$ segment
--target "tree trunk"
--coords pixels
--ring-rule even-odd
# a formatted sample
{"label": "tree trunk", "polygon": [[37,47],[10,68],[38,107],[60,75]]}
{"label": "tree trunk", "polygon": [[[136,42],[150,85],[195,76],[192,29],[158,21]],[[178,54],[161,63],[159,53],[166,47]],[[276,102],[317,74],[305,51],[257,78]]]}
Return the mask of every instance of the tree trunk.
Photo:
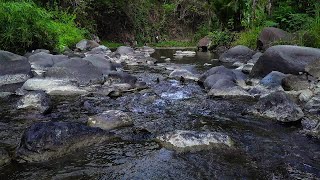
{"label": "tree trunk", "polygon": [[272,0],[268,0],[268,9],[267,7],[268,11],[268,15],[271,16],[272,14]]}

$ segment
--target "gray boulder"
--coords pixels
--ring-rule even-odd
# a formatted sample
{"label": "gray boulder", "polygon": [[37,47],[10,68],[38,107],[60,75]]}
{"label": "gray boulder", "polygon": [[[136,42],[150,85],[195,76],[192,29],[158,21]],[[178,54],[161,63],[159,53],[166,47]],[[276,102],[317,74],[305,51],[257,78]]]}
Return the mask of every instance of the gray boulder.
{"label": "gray boulder", "polygon": [[80,58],[73,58],[68,61],[64,61],[56,64],[51,68],[49,68],[46,74],[46,78],[50,78],[59,79],[77,82],[80,86],[85,86],[95,84],[102,84],[104,81],[103,74],[100,69],[94,66],[91,62],[84,60]]}
{"label": "gray boulder", "polygon": [[223,62],[232,63],[237,62],[237,61],[245,63],[249,61],[255,53],[254,51],[249,48],[245,46],[240,45],[235,47],[234,47],[230,49],[226,52],[222,54],[219,58],[219,61]]}
{"label": "gray boulder", "polygon": [[111,54],[111,50],[107,47],[103,45],[101,45],[99,46],[94,48],[90,51],[86,53],[89,54],[95,54],[106,55]]}
{"label": "gray boulder", "polygon": [[82,40],[76,44],[76,48],[82,51],[84,51],[88,50],[88,51],[100,46],[97,42],[92,40],[88,40],[84,39],[85,40]]}
{"label": "gray boulder", "polygon": [[253,58],[249,60],[248,63],[252,63],[255,64],[258,60],[263,54],[264,53],[258,52],[251,57]]}
{"label": "gray boulder", "polygon": [[89,55],[91,56],[87,56],[84,58],[83,59],[91,63],[92,63],[92,65],[99,69],[99,70],[103,72],[103,74],[107,75],[111,71],[115,71],[116,69],[116,67],[110,62],[112,61],[107,60],[107,59],[100,55]]}
{"label": "gray boulder", "polygon": [[236,78],[236,77],[235,73],[231,70],[223,66],[218,66],[214,67],[210,69],[204,73],[199,77],[199,81],[202,82],[203,82],[207,79],[206,78],[214,74],[217,74],[229,76],[234,78],[235,80]]}
{"label": "gray boulder", "polygon": [[305,47],[294,46],[286,45],[275,46],[271,47],[262,55],[254,66],[251,72],[251,77],[262,77],[273,71],[277,71],[281,72],[285,74],[293,74],[297,75],[301,72],[305,72],[305,68],[307,65],[316,61],[320,58],[320,49]]}
{"label": "gray boulder", "polygon": [[13,92],[17,89],[21,87],[23,83],[31,77],[31,67],[28,61],[25,57],[11,53],[12,52],[2,51],[0,49],[0,91],[5,92]]}
{"label": "gray boulder", "polygon": [[41,162],[56,158],[75,151],[80,148],[93,145],[100,142],[110,139],[110,134],[98,128],[94,128],[83,125],[78,123],[64,122],[39,122],[41,123],[36,123],[27,129],[25,131],[23,135],[19,146],[16,151],[15,155],[17,162]]}
{"label": "gray boulder", "polygon": [[282,87],[283,85],[284,90],[289,91],[293,90],[296,91],[304,90],[305,89],[309,89],[311,85],[308,80],[306,76],[304,75],[296,76],[298,75],[288,75],[287,77],[283,78],[282,83]]}
{"label": "gray boulder", "polygon": [[29,92],[22,97],[18,102],[17,105],[17,109],[28,109],[35,110],[41,113],[47,113],[52,107],[51,98],[45,93],[41,91],[36,91],[32,92]]}
{"label": "gray boulder", "polygon": [[32,55],[28,58],[29,62],[31,65],[33,69],[44,69],[50,67],[52,67],[54,64],[69,60],[69,59],[67,56],[63,55],[54,55],[43,52],[40,52],[33,55]]}
{"label": "gray boulder", "polygon": [[96,127],[100,128],[104,130],[109,130],[121,127],[129,126],[133,125],[133,122],[129,115],[127,113],[117,110],[110,110],[97,115],[89,117],[88,121],[88,125],[92,127]]}
{"label": "gray boulder", "polygon": [[286,41],[291,39],[291,35],[287,32],[277,28],[271,27],[265,27],[261,32],[258,39],[257,44],[258,49],[262,50],[266,50],[267,48],[271,47],[273,42],[280,41]]}
{"label": "gray boulder", "polygon": [[277,92],[273,92],[267,96],[261,97],[257,104],[256,104],[251,108],[248,109],[247,112],[256,116],[273,119],[282,122],[292,122],[300,120],[304,115],[301,108],[282,91],[275,91]]}

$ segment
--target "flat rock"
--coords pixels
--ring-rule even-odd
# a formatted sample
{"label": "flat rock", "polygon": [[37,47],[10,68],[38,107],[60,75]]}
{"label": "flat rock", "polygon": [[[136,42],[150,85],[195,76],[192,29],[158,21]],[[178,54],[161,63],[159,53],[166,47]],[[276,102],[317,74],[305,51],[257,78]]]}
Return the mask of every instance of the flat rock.
{"label": "flat rock", "polygon": [[50,110],[52,106],[50,96],[49,96],[45,93],[41,91],[32,91],[34,92],[29,92],[22,97],[18,102],[17,105],[17,109],[30,109],[38,111],[41,113],[46,113]]}
{"label": "flat rock", "polygon": [[96,127],[100,128],[104,130],[109,130],[121,127],[129,126],[133,125],[133,121],[132,120],[128,114],[122,111],[118,110],[110,110],[97,115],[89,117],[88,121],[88,125],[92,127]]}
{"label": "flat rock", "polygon": [[231,139],[228,135],[222,133],[216,132],[202,132],[192,131],[180,130],[176,130],[176,131],[168,133],[162,136],[157,137],[158,140],[166,147],[180,151],[190,150],[194,150],[209,147],[211,146],[220,147],[224,146],[231,147],[233,146],[233,143]]}

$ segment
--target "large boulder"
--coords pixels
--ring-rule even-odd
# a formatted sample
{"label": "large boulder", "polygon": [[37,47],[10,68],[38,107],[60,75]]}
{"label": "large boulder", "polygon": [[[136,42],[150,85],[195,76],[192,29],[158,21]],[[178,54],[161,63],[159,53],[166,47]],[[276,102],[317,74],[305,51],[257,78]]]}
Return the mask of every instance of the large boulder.
{"label": "large boulder", "polygon": [[44,69],[50,67],[52,67],[54,64],[68,60],[70,59],[67,56],[63,55],[54,55],[43,52],[40,52],[30,56],[28,59],[33,69]]}
{"label": "large boulder", "polygon": [[22,56],[14,54],[10,52],[0,50],[0,91],[13,92],[17,89],[21,87],[23,83],[31,77],[31,66],[26,58]]}
{"label": "large boulder", "polygon": [[177,150],[177,151],[200,150],[204,148],[207,148],[211,146],[216,147],[221,147],[225,146],[228,147],[232,147],[233,143],[230,137],[227,135],[223,133],[215,132],[200,132],[194,131],[180,130],[176,130],[176,131],[168,133],[164,135],[157,137],[158,140],[166,147]]}
{"label": "large boulder", "polygon": [[108,60],[102,56],[100,55],[91,55],[89,56],[88,56],[84,58],[83,59],[87,61],[92,63],[93,65],[94,66],[100,69],[103,73],[103,74],[107,75],[110,71],[115,71],[116,69],[116,67],[112,64],[110,60]]}
{"label": "large boulder", "polygon": [[262,50],[266,50],[267,48],[271,47],[273,42],[280,41],[285,41],[290,40],[291,37],[289,33],[280,29],[272,27],[265,27],[261,32],[258,38],[257,45],[258,49]]}
{"label": "large boulder", "polygon": [[211,40],[211,39],[207,37],[203,37],[205,38],[200,39],[197,46],[199,51],[201,47],[202,51],[207,51],[210,46],[212,41]]}
{"label": "large boulder", "polygon": [[320,58],[320,49],[305,47],[294,46],[288,45],[279,45],[271,47],[262,55],[254,66],[251,72],[251,77],[262,77],[273,71],[278,71],[287,74],[293,74],[297,75],[301,72],[305,72],[305,67],[309,64],[319,60]]}
{"label": "large boulder", "polygon": [[30,109],[35,110],[41,113],[46,113],[51,109],[52,105],[50,96],[49,96],[45,93],[41,91],[32,91],[34,92],[29,92],[20,99],[17,104],[17,109]]}
{"label": "large boulder", "polygon": [[257,104],[247,110],[248,113],[261,117],[273,119],[282,122],[292,122],[300,120],[304,115],[301,108],[282,91],[275,91],[277,92],[273,92],[267,96],[261,97]]}
{"label": "large boulder", "polygon": [[236,62],[238,62],[236,61],[245,63],[252,59],[252,57],[255,53],[254,51],[249,48],[245,46],[240,45],[235,47],[234,47],[230,49],[226,52],[222,54],[219,58],[219,61],[223,62],[232,63]]}
{"label": "large boulder", "polygon": [[83,125],[78,123],[64,122],[39,122],[41,123],[36,123],[27,129],[25,131],[23,135],[19,146],[16,151],[16,160],[20,162],[41,162],[60,157],[66,154],[74,151],[80,148],[92,145],[110,139],[110,133],[104,131],[99,128],[94,128]]}
{"label": "large boulder", "polygon": [[46,74],[46,78],[50,78],[66,80],[77,82],[80,86],[85,86],[95,84],[102,84],[104,81],[103,74],[100,69],[94,66],[91,62],[84,60],[80,58],[73,58],[68,61],[64,61],[56,64],[51,68],[49,68]]}
{"label": "large boulder", "polygon": [[236,78],[236,77],[235,73],[231,70],[223,66],[217,66],[215,67],[214,67],[210,69],[204,73],[199,77],[199,81],[202,82],[203,82],[207,79],[206,78],[214,74],[217,74],[229,76],[235,78]]}
{"label": "large boulder", "polygon": [[92,127],[96,127],[100,128],[104,130],[109,130],[121,127],[134,125],[132,120],[128,114],[119,110],[110,110],[97,115],[89,117],[88,121],[88,125]]}
{"label": "large boulder", "polygon": [[101,46],[95,41],[93,40],[89,40],[83,39],[85,40],[82,40],[76,44],[76,48],[82,51],[91,50],[94,48]]}

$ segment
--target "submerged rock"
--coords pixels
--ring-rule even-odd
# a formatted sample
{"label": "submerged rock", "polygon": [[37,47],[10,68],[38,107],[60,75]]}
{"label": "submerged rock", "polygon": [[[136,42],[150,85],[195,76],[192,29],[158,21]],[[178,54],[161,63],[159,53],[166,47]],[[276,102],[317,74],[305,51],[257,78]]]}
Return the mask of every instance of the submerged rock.
{"label": "submerged rock", "polygon": [[64,122],[43,122],[39,123],[35,123],[25,131],[23,135],[19,146],[16,151],[16,160],[20,162],[41,162],[60,157],[76,150],[83,147],[92,145],[110,139],[110,134],[98,128],[94,128],[82,125],[78,123]]}
{"label": "submerged rock", "polygon": [[230,147],[234,144],[233,143],[231,139],[228,135],[222,133],[216,132],[201,132],[193,131],[179,130],[174,131],[176,132],[172,132],[156,138],[160,141],[160,142],[164,144],[165,147],[172,148],[179,151],[192,150],[194,150],[212,146],[220,147],[224,145]]}
{"label": "submerged rock", "polygon": [[261,97],[257,104],[247,110],[248,113],[258,116],[268,118],[283,122],[292,122],[300,120],[304,115],[304,114],[301,108],[294,102],[282,91],[275,91],[277,92],[273,92],[267,96]]}
{"label": "submerged rock", "polygon": [[45,93],[41,91],[37,91],[33,92],[29,92],[20,99],[17,104],[17,109],[30,109],[38,111],[41,113],[46,113],[50,110],[52,105],[51,102],[50,96],[49,96]]}
{"label": "submerged rock", "polygon": [[134,125],[133,124],[133,122],[129,115],[127,113],[117,110],[110,110],[97,115],[89,117],[88,121],[88,125],[92,127],[96,127],[100,128],[104,130],[109,130],[121,127]]}

